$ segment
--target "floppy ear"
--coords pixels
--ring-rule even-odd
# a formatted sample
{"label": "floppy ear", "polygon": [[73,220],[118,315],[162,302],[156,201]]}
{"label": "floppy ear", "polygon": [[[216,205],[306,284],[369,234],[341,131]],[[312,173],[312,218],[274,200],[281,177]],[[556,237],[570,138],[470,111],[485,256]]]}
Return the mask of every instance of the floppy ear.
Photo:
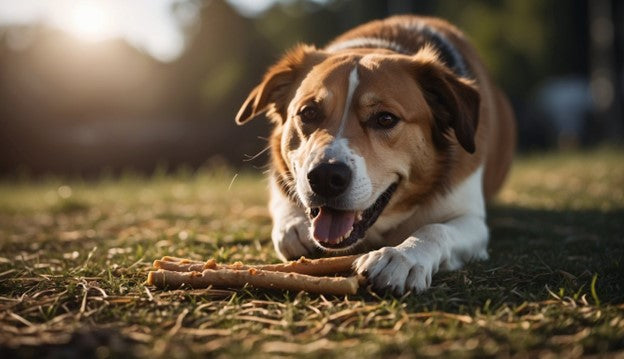
{"label": "floppy ear", "polygon": [[300,44],[295,47],[286,53],[278,63],[272,66],[265,74],[261,83],[252,90],[238,112],[235,119],[237,124],[241,125],[270,109],[272,104],[276,112],[284,114],[285,112],[287,97],[291,90],[291,86],[296,80],[300,71],[304,66],[307,55],[317,50],[312,46]]}
{"label": "floppy ear", "polygon": [[479,116],[480,95],[470,80],[459,77],[446,67],[435,60],[437,55],[429,50],[417,53],[414,57],[417,80],[424,92],[425,98],[432,110],[434,117],[433,139],[439,147],[445,147],[448,143],[446,135],[451,127],[459,143],[468,153],[475,153],[475,143],[474,139],[478,124]]}

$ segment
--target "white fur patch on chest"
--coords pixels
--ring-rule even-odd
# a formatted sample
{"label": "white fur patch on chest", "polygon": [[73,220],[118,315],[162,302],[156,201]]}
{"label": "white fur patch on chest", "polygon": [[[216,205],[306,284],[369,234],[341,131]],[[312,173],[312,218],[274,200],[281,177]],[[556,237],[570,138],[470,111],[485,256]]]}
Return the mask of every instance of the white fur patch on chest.
{"label": "white fur patch on chest", "polygon": [[485,219],[485,204],[482,187],[482,181],[484,169],[482,165],[480,167],[449,193],[441,197],[435,201],[430,211],[433,217],[431,221],[436,221],[447,220],[459,216],[469,214]]}
{"label": "white fur patch on chest", "polygon": [[466,215],[471,215],[480,218],[485,218],[486,214],[485,209],[485,203],[482,189],[483,166],[482,165],[456,187],[449,192],[436,198],[429,206],[419,208],[414,214],[413,218],[417,218],[420,226],[432,223],[443,223],[454,218]]}

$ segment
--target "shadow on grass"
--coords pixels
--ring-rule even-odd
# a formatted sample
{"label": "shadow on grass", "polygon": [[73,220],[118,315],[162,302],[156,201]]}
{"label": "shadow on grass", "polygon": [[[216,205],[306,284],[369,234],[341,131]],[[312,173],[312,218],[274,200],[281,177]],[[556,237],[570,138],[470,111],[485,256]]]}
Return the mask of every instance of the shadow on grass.
{"label": "shadow on grass", "polygon": [[[488,211],[491,236],[489,249],[490,257],[489,261],[473,263],[458,271],[438,274],[434,279],[432,289],[426,293],[407,300],[412,310],[438,309],[454,312],[470,311],[480,307],[483,311],[494,310],[505,305],[515,306],[527,301],[541,301],[549,298],[548,290],[562,297],[567,296],[579,300],[584,294],[589,303],[618,304],[624,302],[624,209],[607,211],[591,210],[552,211],[503,206],[494,206]],[[596,276],[595,291],[592,295],[592,280]]]}

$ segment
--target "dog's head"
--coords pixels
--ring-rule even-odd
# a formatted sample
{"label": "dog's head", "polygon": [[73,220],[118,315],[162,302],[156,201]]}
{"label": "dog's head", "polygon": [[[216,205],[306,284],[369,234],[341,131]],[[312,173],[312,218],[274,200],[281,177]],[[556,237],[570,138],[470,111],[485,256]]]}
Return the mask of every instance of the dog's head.
{"label": "dog's head", "polygon": [[470,81],[459,77],[440,62],[435,52],[427,46],[412,57],[383,51],[370,54],[363,50],[348,50],[331,53],[301,44],[288,53],[267,72],[262,82],[251,92],[238,113],[236,121],[242,124],[266,111],[276,126],[271,140],[274,168],[284,190],[307,209],[311,222],[311,235],[323,249],[339,251],[353,248],[388,205],[387,213],[414,205],[442,187],[451,151],[475,152],[474,139],[478,120],[479,94]]}

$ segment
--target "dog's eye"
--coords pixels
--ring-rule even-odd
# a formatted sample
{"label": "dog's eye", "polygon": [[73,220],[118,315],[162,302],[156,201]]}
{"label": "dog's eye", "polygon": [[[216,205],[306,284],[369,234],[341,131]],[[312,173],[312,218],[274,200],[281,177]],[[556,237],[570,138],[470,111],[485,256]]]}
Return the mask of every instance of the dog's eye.
{"label": "dog's eye", "polygon": [[308,123],[317,121],[318,120],[320,116],[320,112],[315,106],[307,105],[300,110],[298,114],[301,119],[304,123]]}
{"label": "dog's eye", "polygon": [[394,127],[399,122],[399,118],[393,114],[388,112],[381,112],[372,116],[368,122],[370,127],[381,129],[389,129]]}

